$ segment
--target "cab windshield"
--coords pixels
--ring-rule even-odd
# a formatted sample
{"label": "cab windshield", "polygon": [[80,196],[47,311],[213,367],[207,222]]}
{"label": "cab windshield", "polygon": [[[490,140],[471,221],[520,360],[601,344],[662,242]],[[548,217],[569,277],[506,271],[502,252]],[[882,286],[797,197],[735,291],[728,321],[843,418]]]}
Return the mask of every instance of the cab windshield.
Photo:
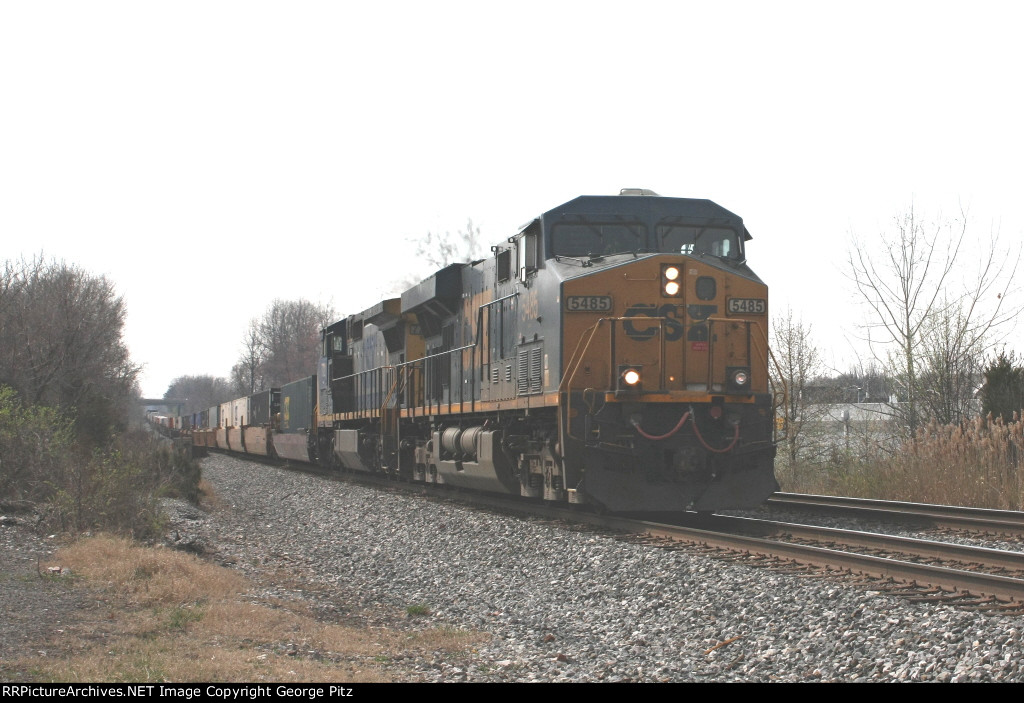
{"label": "cab windshield", "polygon": [[710,256],[737,261],[744,260],[740,240],[735,230],[720,224],[714,226],[695,224],[693,219],[667,218],[657,222],[652,239],[647,223],[605,216],[576,215],[567,217],[551,226],[550,255],[574,258],[593,258],[625,253],[671,253],[695,256]]}
{"label": "cab windshield", "polygon": [[662,253],[679,253],[696,256],[709,255],[720,258],[741,261],[743,257],[739,238],[734,230],[729,228],[667,222],[661,222],[656,228],[658,251]]}
{"label": "cab windshield", "polygon": [[631,252],[648,251],[647,228],[642,222],[616,222],[586,221],[556,223],[552,230],[552,247],[554,256],[579,257],[590,257]]}

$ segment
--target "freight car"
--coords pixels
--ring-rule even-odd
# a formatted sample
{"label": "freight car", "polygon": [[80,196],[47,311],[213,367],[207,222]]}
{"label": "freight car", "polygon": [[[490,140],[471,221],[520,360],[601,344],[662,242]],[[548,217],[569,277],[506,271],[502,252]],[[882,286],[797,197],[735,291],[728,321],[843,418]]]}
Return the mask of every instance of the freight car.
{"label": "freight car", "polygon": [[[747,265],[744,248],[750,236],[740,217],[710,201],[663,197],[646,190],[625,190],[618,196],[582,196],[540,215],[477,262],[450,265],[405,292],[328,326],[322,333],[322,356],[315,376],[299,381],[282,399],[278,424],[269,443],[281,456],[353,470],[568,503],[589,503],[611,511],[712,510],[755,506],[776,490],[773,396],[769,378],[768,289]],[[222,405],[216,444],[238,450],[248,443],[238,408]]]}

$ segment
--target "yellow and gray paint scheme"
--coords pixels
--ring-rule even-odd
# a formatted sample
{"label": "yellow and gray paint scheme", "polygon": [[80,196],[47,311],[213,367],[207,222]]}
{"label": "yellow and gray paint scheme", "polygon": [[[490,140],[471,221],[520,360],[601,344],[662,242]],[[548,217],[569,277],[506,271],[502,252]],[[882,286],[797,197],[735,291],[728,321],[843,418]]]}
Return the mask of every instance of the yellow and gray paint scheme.
{"label": "yellow and gray paint scheme", "polygon": [[773,471],[773,395],[768,376],[768,289],[746,264],[745,243],[750,238],[741,218],[710,201],[660,197],[648,191],[625,191],[619,196],[582,196],[546,212],[500,243],[482,260],[448,266],[402,294],[330,325],[322,332],[322,355],[315,375],[198,413],[189,422],[194,443],[225,449],[554,501],[592,503],[613,511],[711,510],[755,506],[777,489]]}
{"label": "yellow and gray paint scheme", "polygon": [[775,490],[772,394],[768,374],[768,291],[746,263],[745,242],[750,237],[739,217],[710,201],[660,197],[645,190],[614,196],[582,196],[545,213],[493,248],[491,256],[476,262],[450,265],[401,295],[332,324],[324,330],[311,451],[320,461],[359,471],[385,472],[408,478],[559,501],[593,503],[614,511],[712,510],[757,505]]}

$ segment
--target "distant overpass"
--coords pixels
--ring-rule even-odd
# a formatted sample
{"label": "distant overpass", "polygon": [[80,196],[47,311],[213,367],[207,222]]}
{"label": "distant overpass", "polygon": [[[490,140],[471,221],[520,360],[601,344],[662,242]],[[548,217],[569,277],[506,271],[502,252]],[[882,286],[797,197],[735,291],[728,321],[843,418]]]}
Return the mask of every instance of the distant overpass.
{"label": "distant overpass", "polygon": [[150,399],[142,398],[139,402],[145,413],[153,412],[170,416],[180,416],[184,407],[187,403],[187,399]]}

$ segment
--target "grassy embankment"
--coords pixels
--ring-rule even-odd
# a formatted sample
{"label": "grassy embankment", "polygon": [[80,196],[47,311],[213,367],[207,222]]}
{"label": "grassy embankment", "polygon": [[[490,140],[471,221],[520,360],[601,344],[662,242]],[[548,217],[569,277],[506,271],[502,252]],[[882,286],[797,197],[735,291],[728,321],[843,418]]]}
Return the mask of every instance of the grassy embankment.
{"label": "grassy embankment", "polygon": [[[33,512],[41,530],[62,536],[68,545],[57,554],[55,563],[41,565],[40,575],[14,576],[4,584],[8,599],[22,599],[39,633],[23,658],[0,662],[0,679],[43,681],[374,681],[387,679],[386,666],[394,658],[427,656],[436,650],[465,650],[480,636],[450,629],[374,630],[320,621],[303,601],[256,599],[253,586],[237,572],[170,549],[142,546],[161,540],[166,521],[160,506],[163,498],[176,497],[196,502],[200,494],[199,467],[188,453],[172,449],[170,443],[140,429],[114,434],[105,445],[85,444],[74,434],[71,418],[56,409],[23,404],[11,389],[0,386],[0,500]],[[58,612],[59,604],[47,600],[53,588],[73,589],[90,606],[78,612]],[[48,566],[64,567],[70,575],[47,577]],[[409,617],[422,614],[426,606],[410,603]],[[291,588],[310,588],[285,574]]]}
{"label": "grassy embankment", "polygon": [[[482,635],[449,628],[380,629],[325,622],[302,600],[256,598],[252,584],[240,573],[176,550],[143,546],[123,537],[97,536],[78,539],[59,551],[53,565],[65,568],[70,575],[56,577],[66,589],[83,589],[96,607],[76,614],[37,649],[0,667],[0,678],[37,681],[90,682],[211,681],[215,682],[314,681],[378,682],[400,677],[388,663],[413,658],[431,658],[435,652],[466,652]],[[407,618],[425,614],[423,605],[407,608]],[[293,589],[302,584],[287,583]]]}

